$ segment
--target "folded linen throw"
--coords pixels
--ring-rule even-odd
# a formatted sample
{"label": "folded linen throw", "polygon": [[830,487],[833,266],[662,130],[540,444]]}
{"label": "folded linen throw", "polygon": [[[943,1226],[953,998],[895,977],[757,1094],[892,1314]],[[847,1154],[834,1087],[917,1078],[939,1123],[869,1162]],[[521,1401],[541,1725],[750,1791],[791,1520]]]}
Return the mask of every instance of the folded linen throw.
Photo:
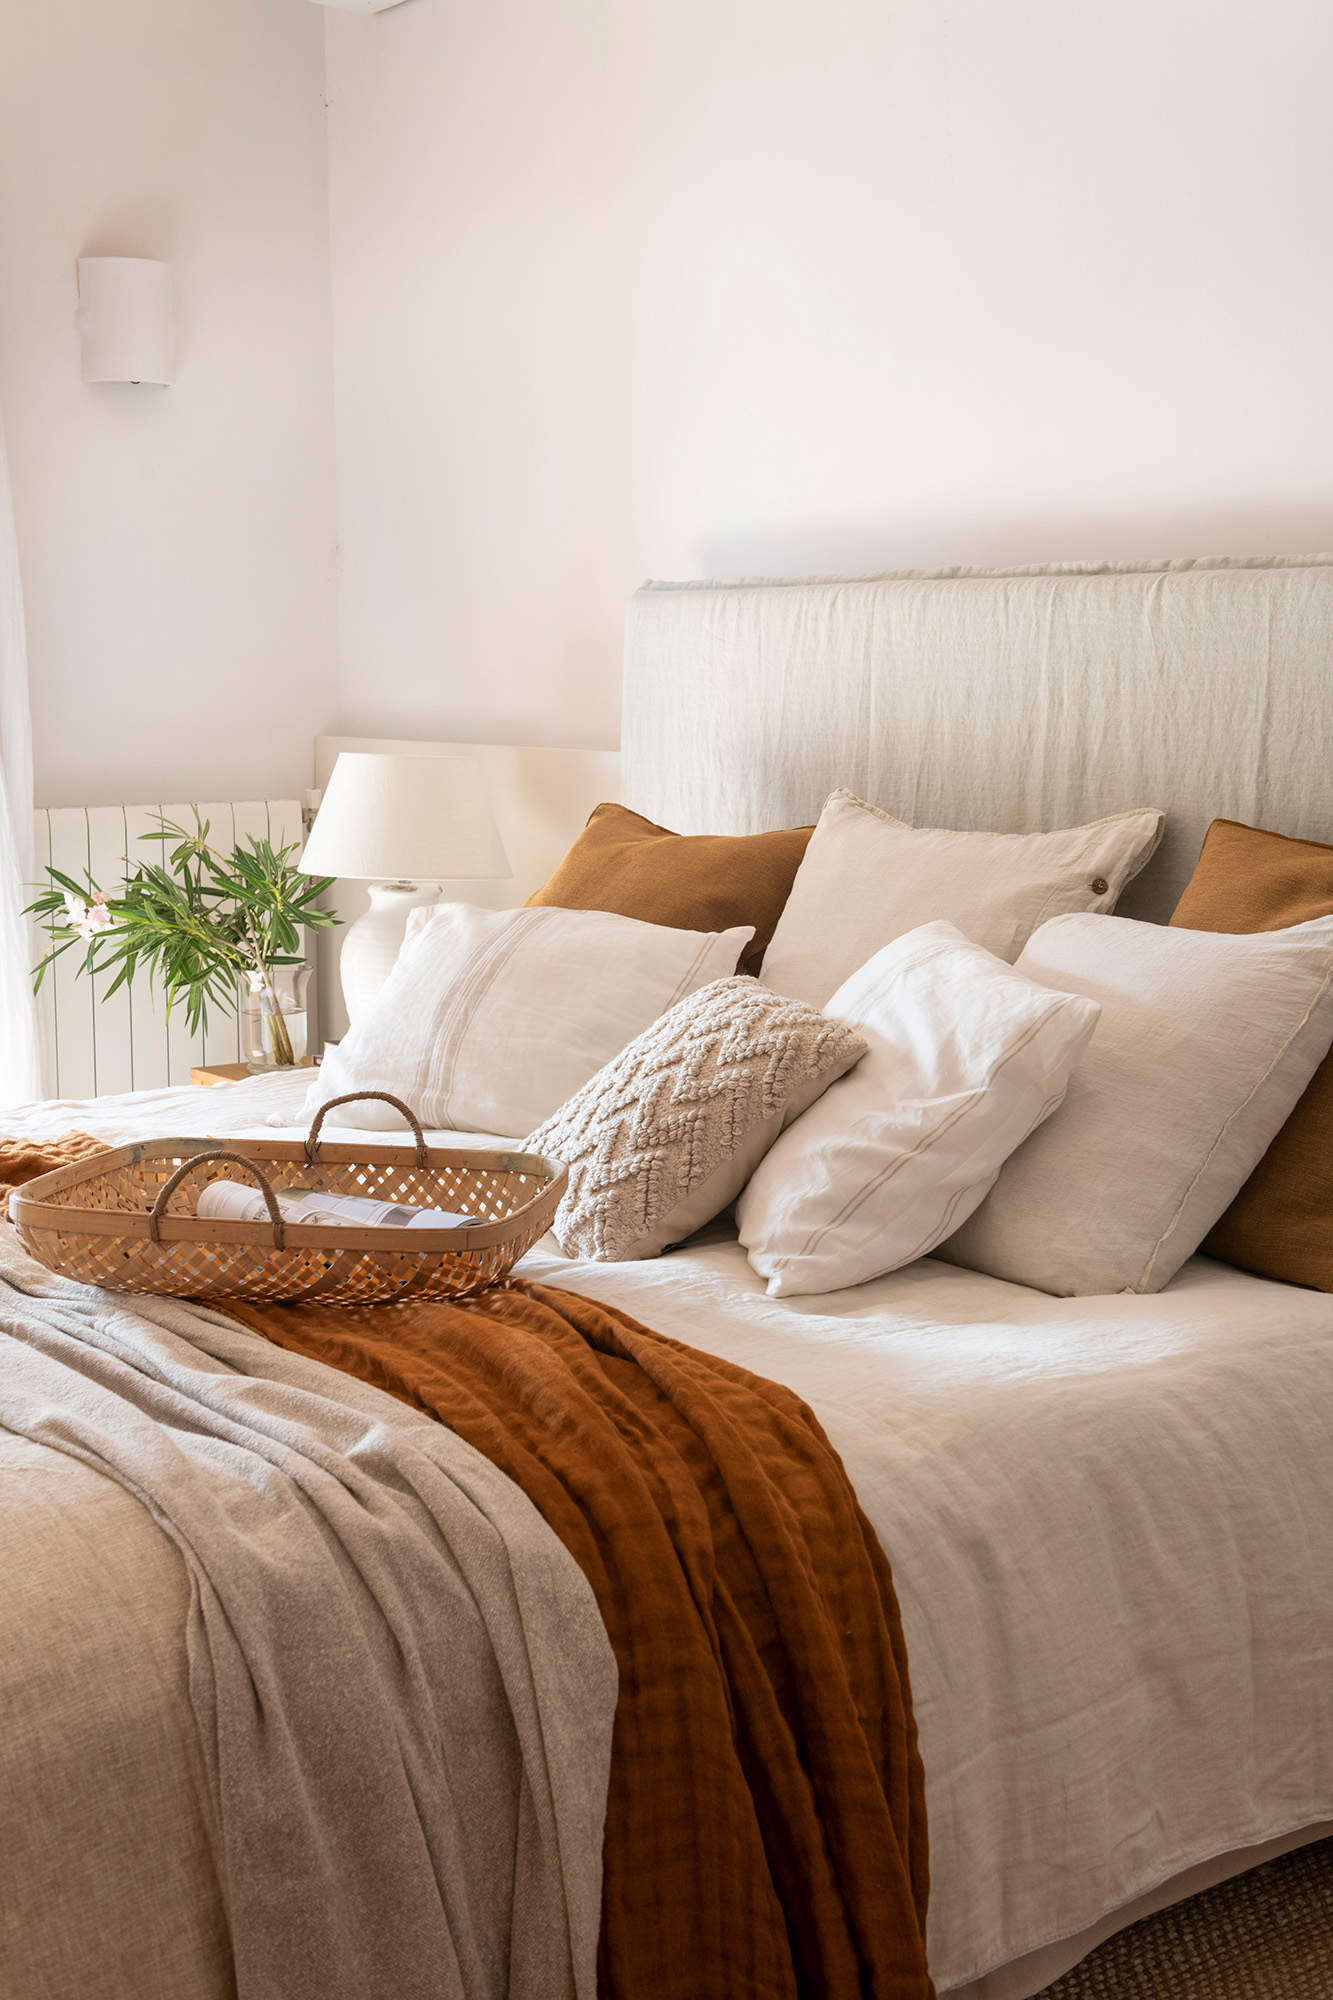
{"label": "folded linen throw", "polygon": [[[254,1337],[221,1315],[169,1299],[129,1300],[65,1282],[25,1258],[6,1228],[0,1231],[0,1427],[83,1461],[134,1494],[176,1546],[189,1573],[188,1678],[217,1820],[218,1858],[241,2000],[556,2000],[595,2000],[602,1833],[617,1672],[585,1577],[525,1496],[461,1436],[374,1389]],[[12,1182],[62,1161],[12,1153],[0,1165]]]}
{"label": "folded linen throw", "polygon": [[924,1954],[927,1862],[924,1798],[901,1627],[888,1566],[837,1456],[810,1410],[786,1389],[643,1328],[622,1314],[562,1290],[514,1282],[469,1301],[337,1311],[316,1304],[228,1307],[248,1328],[387,1390],[457,1431],[521,1486],[579,1562],[594,1591],[621,1670],[607,1815],[599,2000],[925,2000],[932,1992]]}

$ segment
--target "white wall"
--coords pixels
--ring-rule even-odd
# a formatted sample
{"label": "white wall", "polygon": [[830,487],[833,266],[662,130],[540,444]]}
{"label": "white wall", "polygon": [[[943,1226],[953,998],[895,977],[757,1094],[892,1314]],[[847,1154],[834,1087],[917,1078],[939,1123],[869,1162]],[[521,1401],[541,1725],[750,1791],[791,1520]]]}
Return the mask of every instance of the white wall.
{"label": "white wall", "polygon": [[[38,801],[50,804],[143,799],[289,795],[310,781],[314,732],[329,718],[334,651],[334,535],[322,14],[301,0],[0,0],[0,401],[6,420],[28,618]],[[83,385],[74,322],[76,256],[95,253],[159,256],[175,263],[181,354],[177,382],[167,390]]]}
{"label": "white wall", "polygon": [[444,0],[411,0],[376,18],[331,14],[328,21],[331,205],[340,540],[345,559],[341,600],[341,732],[595,746],[617,741],[614,682],[620,610],[630,582],[630,397],[633,319],[620,136],[628,121],[623,63],[613,38],[614,0],[490,0],[483,8]]}
{"label": "white wall", "polygon": [[[1333,402],[1327,387],[1333,268],[1325,253],[1333,125],[1323,114],[1333,15],[1315,0],[1074,0],[816,0],[412,0],[376,18],[321,11],[300,0],[0,0],[0,365],[30,624],[39,798],[46,802],[290,792],[306,780],[316,730],[593,745],[616,740],[622,603],[638,578],[1173,552],[1260,552],[1333,543]],[[73,322],[75,256],[96,251],[167,256],[177,270],[183,362],[169,391],[83,386]],[[322,36],[327,36],[335,391],[331,386]],[[332,407],[336,410],[341,580],[335,671]]]}
{"label": "white wall", "polygon": [[342,609],[339,726],[498,740],[614,741],[623,597],[641,576],[770,573],[1168,553],[1262,553],[1333,545],[1333,401],[1328,388],[1333,266],[1326,254],[1333,134],[1325,103],[1333,14],[1318,0],[909,0],[561,0],[412,0],[373,20],[331,14],[328,33]]}

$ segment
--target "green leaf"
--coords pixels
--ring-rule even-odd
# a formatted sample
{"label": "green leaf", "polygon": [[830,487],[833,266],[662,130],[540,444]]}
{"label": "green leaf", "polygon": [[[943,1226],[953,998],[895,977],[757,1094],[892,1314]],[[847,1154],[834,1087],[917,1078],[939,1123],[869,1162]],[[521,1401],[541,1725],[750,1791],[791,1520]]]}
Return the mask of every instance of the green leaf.
{"label": "green leaf", "polygon": [[332,879],[305,876],[293,865],[302,843],[293,841],[277,848],[266,838],[246,835],[227,855],[211,843],[211,823],[194,810],[192,830],[163,816],[138,840],[156,845],[156,858],[126,863],[126,878],[106,897],[114,928],[85,943],[66,919],[65,894],[88,900],[100,890],[88,874],[85,884],[48,865],[47,882],[26,908],[53,943],[32,974],[36,991],[54,959],[75,946],[83,947],[77,970],[106,979],[104,999],[144,974],[154,992],[160,985],[168,1012],[183,1003],[192,1031],[206,1023],[209,1004],[231,1011],[236,1004],[238,978],[252,967],[303,963],[301,929],[328,930],[339,924],[339,917],[317,905],[332,887]]}

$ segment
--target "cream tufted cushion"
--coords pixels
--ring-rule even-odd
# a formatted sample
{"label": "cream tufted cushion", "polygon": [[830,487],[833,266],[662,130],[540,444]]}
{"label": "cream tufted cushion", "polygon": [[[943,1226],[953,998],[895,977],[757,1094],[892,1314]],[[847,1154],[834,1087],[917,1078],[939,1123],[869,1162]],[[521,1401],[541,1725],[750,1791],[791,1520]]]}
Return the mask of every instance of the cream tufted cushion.
{"label": "cream tufted cushion", "polygon": [[601,1261],[649,1258],[703,1226],[732,1202],[780,1131],[864,1055],[866,1043],[854,1029],[742,976],[715,981],[671,1008],[583,1086],[525,1142],[527,1148],[558,1159],[569,1166],[569,1187],[555,1219],[554,1233],[564,1253]]}

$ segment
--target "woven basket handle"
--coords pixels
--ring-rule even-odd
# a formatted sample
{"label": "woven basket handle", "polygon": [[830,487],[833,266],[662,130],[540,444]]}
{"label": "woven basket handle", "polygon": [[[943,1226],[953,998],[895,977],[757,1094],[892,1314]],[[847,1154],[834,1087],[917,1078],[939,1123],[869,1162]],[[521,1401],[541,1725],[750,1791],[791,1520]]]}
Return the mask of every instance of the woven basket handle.
{"label": "woven basket handle", "polygon": [[328,1112],[336,1107],[355,1102],[373,1100],[386,1102],[400,1112],[414,1134],[416,1145],[416,1168],[424,1172],[428,1165],[428,1150],[422,1128],[416,1116],[402,1100],[385,1091],[371,1090],[344,1094],[329,1100],[322,1105],[316,1114],[305,1142],[305,1155],[307,1167],[315,1164],[321,1127]]}
{"label": "woven basket handle", "polygon": [[262,1195],[272,1224],[274,1247],[280,1250],[285,1249],[285,1227],[277,1197],[269,1181],[256,1164],[240,1153],[224,1148],[216,1148],[198,1153],[175,1170],[159,1191],[149,1215],[149,1233],[153,1243],[161,1243],[160,1226],[169,1199],[179,1185],[202,1164],[219,1161],[228,1161],[241,1167],[254,1178]]}

